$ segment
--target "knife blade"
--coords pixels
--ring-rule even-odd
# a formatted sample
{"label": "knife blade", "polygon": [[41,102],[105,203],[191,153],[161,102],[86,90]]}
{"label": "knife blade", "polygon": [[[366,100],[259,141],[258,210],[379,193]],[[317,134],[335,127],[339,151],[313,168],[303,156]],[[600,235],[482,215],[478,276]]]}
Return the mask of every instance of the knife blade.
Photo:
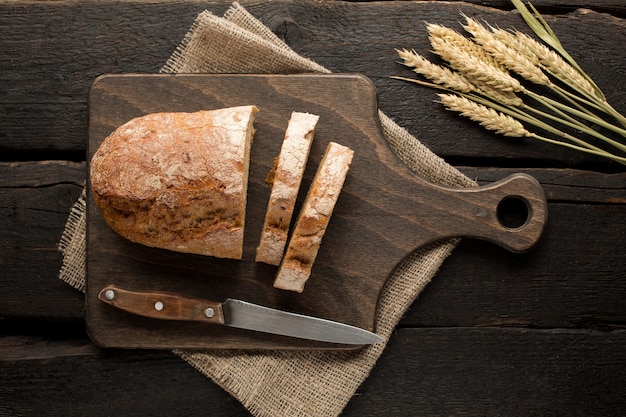
{"label": "knife blade", "polygon": [[166,320],[193,321],[216,324],[267,333],[312,340],[334,343],[356,345],[373,344],[383,342],[384,338],[372,332],[354,326],[325,319],[274,309],[235,299],[228,299],[222,303],[163,292],[131,291],[111,285],[102,289],[97,296],[99,300],[124,311],[146,317]]}

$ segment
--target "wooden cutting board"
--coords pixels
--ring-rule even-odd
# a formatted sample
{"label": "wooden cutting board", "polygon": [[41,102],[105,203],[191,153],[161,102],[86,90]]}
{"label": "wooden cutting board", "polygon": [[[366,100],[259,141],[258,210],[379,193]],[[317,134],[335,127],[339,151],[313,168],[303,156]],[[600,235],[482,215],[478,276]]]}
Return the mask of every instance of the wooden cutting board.
{"label": "wooden cutting board", "polygon": [[[486,239],[513,251],[529,250],[540,237],[547,217],[546,204],[542,188],[532,177],[519,174],[485,187],[470,189],[452,189],[435,186],[414,175],[393,153],[381,132],[375,86],[370,80],[357,74],[316,75],[108,75],[96,79],[89,96],[89,161],[105,137],[118,127],[132,118],[153,112],[194,111],[253,104],[260,109],[255,124],[257,130],[252,147],[243,260],[227,260],[150,248],[123,239],[106,225],[88,189],[86,323],[89,334],[95,342],[104,347],[151,348],[339,349],[347,346],[308,341],[209,324],[166,321],[135,316],[98,301],[97,294],[104,287],[111,284],[130,290],[164,291],[217,301],[234,298],[284,310],[338,321],[374,331],[377,302],[390,273],[408,254],[428,243],[448,237],[463,236]],[[270,192],[264,180],[279,151],[291,111],[310,112],[320,116],[296,211],[302,202],[327,143],[333,141],[351,147],[355,152],[352,165],[323,241],[309,281],[301,294],[275,289],[272,285],[277,268],[253,261]],[[521,207],[522,217],[518,224],[508,224],[503,213],[509,207]]]}

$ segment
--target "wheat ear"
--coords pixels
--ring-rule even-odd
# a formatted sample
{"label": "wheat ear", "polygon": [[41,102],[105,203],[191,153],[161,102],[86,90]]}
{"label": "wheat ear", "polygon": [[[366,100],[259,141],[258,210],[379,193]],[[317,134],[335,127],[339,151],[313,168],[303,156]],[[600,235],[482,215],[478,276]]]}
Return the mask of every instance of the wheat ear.
{"label": "wheat ear", "polygon": [[462,92],[475,92],[479,90],[465,77],[446,68],[435,64],[420,55],[413,50],[395,50],[403,61],[403,65],[413,68],[413,71],[424,76],[434,82],[447,88]]}
{"label": "wheat ear", "polygon": [[550,85],[550,80],[537,65],[525,55],[510,47],[500,40],[488,29],[472,18],[465,16],[467,24],[463,26],[468,32],[472,34],[475,41],[478,44],[493,57],[495,61],[526,79],[536,84],[543,85]]}
{"label": "wheat ear", "polygon": [[508,46],[512,48],[519,53],[525,56],[532,64],[536,66],[540,66],[539,58],[532,48],[527,44],[517,37],[517,35],[509,31],[503,29],[495,28],[490,26],[491,31],[494,37]]}
{"label": "wheat ear", "polygon": [[501,70],[505,69],[491,57],[486,51],[473,41],[460,33],[450,28],[437,24],[431,24],[427,24],[427,29],[429,33],[429,39],[432,45],[434,37],[444,40],[446,42],[464,50],[480,59],[487,61]]}
{"label": "wheat ear", "polygon": [[520,32],[516,32],[516,37],[530,48],[538,58],[539,62],[545,69],[549,73],[569,85],[575,86],[577,90],[584,94],[604,101],[604,98],[597,95],[594,86],[577,70],[568,63],[558,54],[551,49],[537,41],[528,35]]}
{"label": "wheat ear", "polygon": [[506,71],[502,70],[486,61],[475,56],[467,52],[461,48],[440,38],[432,38],[431,43],[433,51],[449,62],[450,66],[458,71],[468,78],[473,83],[475,79],[478,83],[483,83],[497,89],[507,92],[513,91],[517,92],[525,90],[519,81],[511,76]]}
{"label": "wheat ear", "polygon": [[496,133],[511,137],[521,137],[532,136],[531,132],[527,131],[521,123],[510,116],[506,115],[486,106],[477,103],[464,97],[452,94],[438,94],[441,103],[449,110],[458,112],[462,115],[469,118],[489,130],[495,131]]}
{"label": "wheat ear", "polygon": [[[582,152],[609,158],[626,165],[626,158],[615,155],[598,148],[558,130],[549,125],[522,112],[516,112],[509,108],[503,107],[497,104],[482,100],[476,97],[468,98],[451,94],[438,94],[441,103],[449,110],[456,111],[476,122],[485,128],[508,137],[527,137],[537,139],[549,143],[570,148]],[[515,118],[503,112],[509,113],[529,123],[561,136],[574,142],[574,144],[548,138],[529,131]],[[501,112],[496,110],[500,108]],[[486,104],[478,104],[483,102]]]}

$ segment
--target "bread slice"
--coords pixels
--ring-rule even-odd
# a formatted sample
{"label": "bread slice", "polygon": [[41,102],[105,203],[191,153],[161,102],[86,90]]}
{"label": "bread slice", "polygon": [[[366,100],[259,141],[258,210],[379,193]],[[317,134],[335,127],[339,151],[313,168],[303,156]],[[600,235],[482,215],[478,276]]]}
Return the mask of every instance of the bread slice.
{"label": "bread slice", "polygon": [[330,141],[321,161],[295,225],[287,250],[278,270],[274,283],[274,287],[297,292],[302,292],[307,281],[334,208],[340,194],[352,160],[354,152],[350,148]]}
{"label": "bread slice", "polygon": [[272,186],[260,241],[256,254],[256,261],[278,266],[282,259],[287,240],[289,228],[300,186],[305,169],[319,116],[307,113],[293,112],[287,127],[279,156],[275,160],[274,168],[268,176],[268,182]]}
{"label": "bread slice", "polygon": [[254,116],[258,109],[251,105],[193,113],[156,113],[133,119],[117,129],[103,141],[91,160],[90,178],[93,195],[104,219],[112,229],[125,238],[144,245],[181,252],[237,259],[242,259],[250,149],[254,133]]}

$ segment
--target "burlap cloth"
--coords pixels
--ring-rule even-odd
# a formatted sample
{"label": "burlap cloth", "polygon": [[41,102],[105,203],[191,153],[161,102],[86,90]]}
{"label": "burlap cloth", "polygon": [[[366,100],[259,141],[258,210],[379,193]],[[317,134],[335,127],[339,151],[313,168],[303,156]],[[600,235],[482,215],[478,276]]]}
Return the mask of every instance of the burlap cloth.
{"label": "burlap cloth", "polygon": [[[335,416],[340,414],[359,386],[369,374],[385,347],[384,342],[358,351],[249,351],[213,350],[204,352],[180,351],[175,353],[238,399],[253,414],[259,416]],[[205,11],[199,15],[180,45],[161,70],[165,73],[261,73],[330,72],[329,70],[297,54],[241,6],[235,2],[222,18]],[[454,248],[456,241],[452,240],[419,249],[397,268],[383,292],[377,317],[376,332],[388,339],[397,323]],[[384,133],[395,152],[418,174],[436,183],[461,186],[474,186],[473,182],[432,153],[415,138],[380,112]],[[63,256],[63,265],[59,278],[83,292],[85,287],[85,191],[72,210],[59,246]]]}

